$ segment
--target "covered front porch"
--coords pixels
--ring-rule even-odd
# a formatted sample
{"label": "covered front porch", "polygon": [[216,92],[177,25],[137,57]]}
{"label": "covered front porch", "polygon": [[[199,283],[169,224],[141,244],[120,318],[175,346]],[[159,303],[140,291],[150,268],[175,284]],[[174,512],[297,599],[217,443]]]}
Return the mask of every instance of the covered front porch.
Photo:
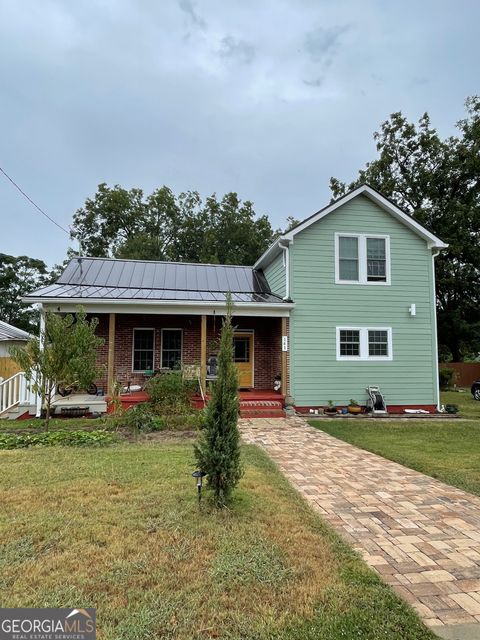
{"label": "covered front porch", "polygon": [[[181,367],[199,380],[198,394],[194,399],[197,407],[201,408],[208,397],[210,385],[216,377],[216,360],[223,315],[212,310],[210,314],[132,313],[100,313],[95,315],[98,319],[97,335],[105,340],[98,354],[97,363],[104,373],[96,382],[100,392],[107,396],[111,393],[114,382],[118,382],[122,392],[122,403],[126,406],[146,400],[144,388],[152,374],[165,373],[174,368]],[[285,349],[288,326],[287,317],[234,315],[233,322],[235,328],[234,345],[234,357],[239,375],[239,388],[242,413],[249,417],[260,411],[269,412],[274,418],[282,408],[287,389],[287,353]]]}

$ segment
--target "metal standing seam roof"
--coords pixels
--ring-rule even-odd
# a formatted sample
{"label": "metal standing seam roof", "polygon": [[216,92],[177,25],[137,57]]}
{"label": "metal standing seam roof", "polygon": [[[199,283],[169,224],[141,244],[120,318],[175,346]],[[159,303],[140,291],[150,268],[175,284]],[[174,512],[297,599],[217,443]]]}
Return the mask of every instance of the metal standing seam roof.
{"label": "metal standing seam roof", "polygon": [[262,271],[243,266],[164,262],[93,258],[72,258],[68,264],[64,272],[55,283],[28,294],[25,298],[60,298],[120,300],[140,300],[215,302],[224,302],[227,292],[231,292],[233,303],[283,303],[282,298],[272,293]]}
{"label": "metal standing seam roof", "polygon": [[8,341],[12,340],[27,341],[30,339],[30,335],[26,332],[0,320],[0,341]]}

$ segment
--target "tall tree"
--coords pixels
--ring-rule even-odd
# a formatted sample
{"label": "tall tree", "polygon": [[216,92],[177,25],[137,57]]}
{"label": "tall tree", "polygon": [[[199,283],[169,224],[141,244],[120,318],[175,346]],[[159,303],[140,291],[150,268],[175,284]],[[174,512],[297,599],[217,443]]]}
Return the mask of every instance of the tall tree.
{"label": "tall tree", "polygon": [[240,436],[238,428],[238,411],[239,411],[237,370],[233,361],[233,335],[231,295],[227,302],[227,313],[222,326],[218,359],[218,377],[214,384],[212,394],[206,408],[206,424],[194,449],[196,459],[200,469],[206,473],[208,486],[212,491],[214,504],[219,508],[227,506],[233,490],[238,483],[242,475],[242,470],[240,458]]}
{"label": "tall tree", "polygon": [[25,256],[14,256],[0,253],[0,320],[4,321],[28,332],[35,332],[38,325],[38,312],[30,305],[21,301],[22,296],[48,283],[50,279],[46,264],[43,261]]}
{"label": "tall tree", "polygon": [[480,97],[474,96],[466,100],[466,117],[457,123],[458,135],[442,139],[431,125],[429,114],[425,113],[416,125],[410,122],[399,112],[392,114],[374,135],[379,158],[369,162],[350,185],[331,177],[330,186],[335,198],[363,183],[367,183],[380,191],[430,229],[450,246],[436,258],[436,276],[439,344],[443,353],[450,351],[454,360],[460,360],[466,355],[480,351]]}
{"label": "tall tree", "polygon": [[226,264],[252,264],[272,241],[274,234],[267,216],[257,216],[250,201],[241,201],[236,193],[227,193],[220,199],[214,194],[203,202],[198,193],[192,190],[177,196],[165,185],[146,197],[140,189],[127,190],[118,185],[111,188],[101,183],[95,196],[87,200],[84,206],[74,214],[72,239],[78,239],[83,255],[156,260],[207,262]]}

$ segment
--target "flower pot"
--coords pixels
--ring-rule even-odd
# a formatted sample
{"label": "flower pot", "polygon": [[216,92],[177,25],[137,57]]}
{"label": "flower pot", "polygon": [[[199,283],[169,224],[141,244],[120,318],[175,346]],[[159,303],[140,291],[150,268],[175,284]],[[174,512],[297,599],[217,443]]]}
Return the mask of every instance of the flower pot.
{"label": "flower pot", "polygon": [[359,406],[348,405],[348,412],[351,414],[360,414],[362,410],[363,409]]}
{"label": "flower pot", "polygon": [[325,407],[324,409],[324,413],[327,414],[332,414],[332,415],[337,413],[337,411],[336,407]]}

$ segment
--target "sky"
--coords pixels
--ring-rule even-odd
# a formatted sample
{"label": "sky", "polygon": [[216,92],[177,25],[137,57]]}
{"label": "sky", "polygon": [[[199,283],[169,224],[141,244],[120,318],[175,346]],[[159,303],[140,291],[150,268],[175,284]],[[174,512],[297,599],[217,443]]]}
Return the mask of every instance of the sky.
{"label": "sky", "polygon": [[[480,37],[480,4],[479,0],[178,0],[0,0],[0,166],[58,223],[68,229],[74,213],[102,182],[142,188],[147,194],[165,183],[176,192],[198,190],[203,197],[233,191],[254,202],[257,214],[268,214],[274,227],[283,226],[288,215],[301,220],[329,202],[329,177],[351,180],[376,153],[372,134],[391,113],[400,110],[413,121],[427,111],[442,136],[454,134],[456,122],[464,115],[464,98],[480,92]],[[44,218],[0,175],[0,252],[43,259],[49,266],[63,261],[68,246],[74,246],[66,234]]]}

